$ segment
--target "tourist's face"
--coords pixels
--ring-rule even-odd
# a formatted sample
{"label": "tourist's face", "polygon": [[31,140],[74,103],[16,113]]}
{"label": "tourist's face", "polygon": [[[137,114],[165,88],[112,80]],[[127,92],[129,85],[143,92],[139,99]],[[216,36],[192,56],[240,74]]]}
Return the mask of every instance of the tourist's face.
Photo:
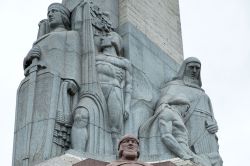
{"label": "tourist's face", "polygon": [[50,26],[51,27],[55,28],[56,27],[59,25],[63,25],[62,16],[61,12],[59,10],[55,9],[52,9],[48,11],[48,14],[47,14]]}
{"label": "tourist's face", "polygon": [[136,140],[131,138],[127,138],[129,139],[126,139],[122,141],[120,146],[121,146],[120,148],[124,150],[122,151],[129,153],[129,152],[134,153],[136,152],[137,154],[138,150],[138,144]]}
{"label": "tourist's face", "polygon": [[191,62],[187,64],[184,75],[193,79],[198,79],[200,74],[200,67],[201,67],[199,63],[195,62]]}

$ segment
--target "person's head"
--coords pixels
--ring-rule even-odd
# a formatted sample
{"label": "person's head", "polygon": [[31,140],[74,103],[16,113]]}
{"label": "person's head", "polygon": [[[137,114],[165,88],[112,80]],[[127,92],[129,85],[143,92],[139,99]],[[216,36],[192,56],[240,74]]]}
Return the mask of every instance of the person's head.
{"label": "person's head", "polygon": [[125,160],[136,160],[138,159],[140,154],[139,151],[139,141],[135,136],[128,134],[124,136],[123,136],[119,142],[118,147],[119,154],[119,158]]}
{"label": "person's head", "polygon": [[101,48],[103,51],[106,47],[107,48],[113,47],[114,48],[117,55],[118,56],[120,56],[121,51],[122,47],[122,39],[118,33],[114,32],[109,32],[107,36],[101,41]]}
{"label": "person's head", "polygon": [[200,73],[201,68],[201,64],[200,60],[194,57],[190,57],[186,59],[185,59],[181,66],[179,70],[176,78],[173,79],[182,79],[182,80],[186,78],[193,82],[192,83],[196,84],[201,87],[202,85]]}
{"label": "person's head", "polygon": [[70,11],[64,6],[60,3],[53,3],[48,7],[48,11],[47,15],[50,27],[50,28],[54,29],[58,27],[63,27],[69,30],[70,28]]}
{"label": "person's head", "polygon": [[200,70],[201,66],[200,63],[196,62],[191,62],[187,63],[184,74],[184,76],[186,76],[190,78],[196,80],[194,79],[198,80],[200,76]]}

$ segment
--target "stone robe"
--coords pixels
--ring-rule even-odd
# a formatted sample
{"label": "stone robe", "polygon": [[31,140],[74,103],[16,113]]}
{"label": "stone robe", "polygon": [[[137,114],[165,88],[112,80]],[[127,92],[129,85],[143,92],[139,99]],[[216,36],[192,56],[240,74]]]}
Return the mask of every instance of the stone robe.
{"label": "stone robe", "polygon": [[216,124],[216,120],[215,120],[210,99],[204,91],[198,86],[193,85],[189,83],[185,80],[175,80],[168,83],[165,88],[162,89],[162,97],[158,104],[165,103],[171,103],[171,105],[174,105],[173,100],[178,104],[178,100],[183,98],[187,99],[190,106],[188,110],[181,112],[184,120],[185,126],[187,127],[189,134],[189,145],[191,150],[196,154],[202,157],[206,160],[210,161],[211,165],[221,163],[221,159],[218,150],[219,148],[216,135],[211,133],[207,130],[206,126],[210,124]]}
{"label": "stone robe", "polygon": [[41,55],[38,63],[42,64],[46,67],[41,69],[41,68],[30,74],[22,81],[18,89],[17,96],[16,116],[13,155],[13,165],[18,166],[23,164],[24,160],[28,161],[29,165],[34,165],[42,161],[61,154],[69,148],[69,138],[71,123],[71,110],[77,97],[72,96],[67,92],[72,88],[72,84],[77,85],[80,81],[80,50],[78,33],[74,31],[63,31],[61,32],[52,32],[43,36],[37,40],[34,44],[40,47]]}

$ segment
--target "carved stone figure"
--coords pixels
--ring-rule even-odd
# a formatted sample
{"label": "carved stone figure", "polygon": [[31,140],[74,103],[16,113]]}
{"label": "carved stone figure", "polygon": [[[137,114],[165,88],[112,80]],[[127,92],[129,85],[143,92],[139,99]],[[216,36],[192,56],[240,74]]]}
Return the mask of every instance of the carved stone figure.
{"label": "carved stone figure", "polygon": [[[202,85],[200,73],[201,63],[197,58],[191,57],[185,60],[180,68],[176,78],[169,82],[166,86],[162,91],[162,95],[161,99],[158,103],[170,103],[171,101],[175,101],[175,103],[172,103],[172,106],[176,106],[178,110],[181,114],[186,127],[187,127],[189,134],[189,145],[191,150],[205,161],[210,163],[210,165],[215,166],[222,166],[222,160],[219,154],[218,150],[219,148],[217,140],[217,136],[214,134],[217,132],[218,128],[212,109],[211,101],[207,95],[201,87]],[[183,96],[187,99],[187,103],[189,107],[185,105],[182,107],[178,104]]]}
{"label": "carved stone figure", "polygon": [[188,145],[188,132],[184,124],[181,116],[179,115],[180,113],[167,104],[165,103],[161,103],[161,105],[157,107],[156,114],[158,114],[159,119],[158,124],[159,122],[159,128],[161,136],[162,141],[167,147],[169,149],[174,152],[177,156],[183,159],[192,159],[193,157]]}
{"label": "carved stone figure", "polygon": [[107,104],[109,115],[110,125],[112,134],[112,138],[114,147],[116,147],[118,141],[121,136],[123,129],[124,120],[128,119],[128,113],[130,108],[131,90],[131,77],[130,73],[131,71],[131,67],[130,62],[126,59],[120,56],[120,53],[122,44],[122,40],[120,36],[115,32],[111,32],[101,39],[101,50],[102,52],[97,55],[96,59],[96,63],[98,75],[98,80],[101,86]]}
{"label": "carved stone figure", "polygon": [[[71,20],[72,28],[79,32],[81,39],[82,48],[81,46],[82,54],[81,67],[81,80],[79,97],[79,101],[75,110],[74,111],[74,116],[73,129],[71,134],[72,142],[72,148],[77,151],[81,153],[87,153],[114,156],[112,139],[111,136],[111,130],[109,124],[109,116],[106,101],[98,79],[98,73],[96,65],[96,58],[98,51],[96,44],[95,32],[97,31],[92,22],[95,18],[93,18],[91,4],[87,1],[77,1],[78,5],[74,5],[70,7],[72,10]],[[73,5],[71,3],[65,3],[69,5]],[[81,140],[77,139],[80,138]]]}
{"label": "carved stone figure", "polygon": [[142,144],[140,148],[142,152],[142,154],[149,157],[154,155],[158,156],[158,160],[162,159],[161,157],[169,158],[178,157],[182,159],[186,160],[190,159],[196,162],[200,162],[199,157],[194,154],[189,148],[188,141],[188,132],[186,128],[181,115],[179,111],[178,107],[182,107],[184,108],[189,106],[185,99],[180,98],[178,101],[178,106],[171,106],[171,104],[176,102],[175,100],[168,103],[162,102],[158,103],[157,108],[153,116],[146,121],[141,126],[139,130],[139,137]]}
{"label": "carved stone figure", "polygon": [[119,166],[123,165],[128,166],[151,166],[151,164],[146,163],[138,161],[137,161],[139,157],[140,154],[139,149],[139,140],[135,137],[132,135],[124,135],[119,142],[118,147],[119,155],[119,159],[115,161],[114,161],[107,165],[108,166]]}
{"label": "carved stone figure", "polygon": [[[116,154],[116,149],[115,148],[120,137],[123,131],[123,127],[124,123],[123,119],[127,118],[130,105],[131,79],[130,73],[131,71],[131,66],[128,60],[122,57],[120,53],[122,48],[122,39],[117,33],[113,31],[112,25],[106,13],[101,11],[100,8],[86,1],[79,1],[73,4],[69,1],[64,2],[72,11],[72,15],[71,19],[72,23],[72,28],[76,29],[81,35],[82,50],[83,54],[82,63],[82,82],[80,86],[80,100],[74,114],[75,115],[72,133],[72,148],[82,153],[86,152],[95,153]],[[87,138],[85,130],[87,127],[88,141],[82,141],[76,140],[80,137]],[[86,119],[84,114],[88,112],[88,121],[86,125]],[[83,125],[77,125],[78,123]],[[111,143],[109,140],[111,137]]]}
{"label": "carved stone figure", "polygon": [[49,26],[49,33],[45,34],[39,31],[38,39],[34,42],[33,47],[25,58],[23,64],[25,71],[26,78],[24,79],[19,88],[18,93],[16,116],[17,120],[15,130],[15,143],[14,158],[13,162],[15,166],[22,165],[33,165],[47,159],[61,154],[70,147],[70,133],[72,122],[72,109],[76,103],[77,94],[75,95],[78,89],[80,81],[80,43],[78,31],[70,31],[70,14],[69,10],[59,3],[53,3],[48,8],[48,18],[46,22]]}
{"label": "carved stone figure", "polygon": [[175,98],[177,99],[170,100],[167,102],[160,100],[161,101],[157,107],[156,113],[155,114],[152,118],[158,117],[158,122],[160,133],[161,139],[165,146],[170,150],[178,157],[185,160],[189,159],[204,166],[208,166],[211,164],[210,163],[198,156],[193,153],[189,148],[189,143],[188,130],[187,130],[182,117],[181,113],[183,109],[185,110],[190,107],[185,97],[180,96],[180,98]]}

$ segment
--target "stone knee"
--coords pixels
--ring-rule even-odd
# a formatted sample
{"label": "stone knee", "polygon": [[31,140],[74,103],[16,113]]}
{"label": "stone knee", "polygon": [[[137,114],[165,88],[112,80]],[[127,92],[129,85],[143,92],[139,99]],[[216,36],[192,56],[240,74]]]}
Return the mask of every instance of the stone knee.
{"label": "stone knee", "polygon": [[74,112],[74,121],[73,126],[77,128],[85,128],[88,124],[89,117],[89,113],[87,109],[84,107],[77,107]]}

